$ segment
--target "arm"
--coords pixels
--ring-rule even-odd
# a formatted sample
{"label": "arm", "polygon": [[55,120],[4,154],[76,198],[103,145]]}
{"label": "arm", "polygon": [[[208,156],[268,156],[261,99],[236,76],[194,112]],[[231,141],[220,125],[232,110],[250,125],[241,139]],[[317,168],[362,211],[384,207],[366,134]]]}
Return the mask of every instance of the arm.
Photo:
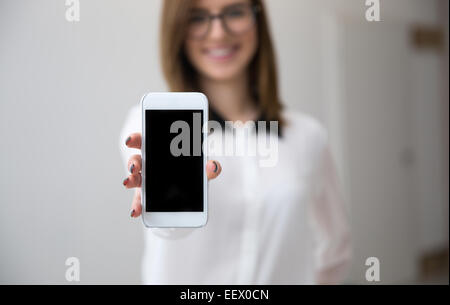
{"label": "arm", "polygon": [[320,162],[317,178],[318,178],[311,211],[314,230],[316,234],[316,250],[315,254],[316,262],[316,282],[319,284],[338,284],[345,278],[352,254],[350,230],[348,222],[347,211],[340,192],[336,171],[328,145],[325,145]]}

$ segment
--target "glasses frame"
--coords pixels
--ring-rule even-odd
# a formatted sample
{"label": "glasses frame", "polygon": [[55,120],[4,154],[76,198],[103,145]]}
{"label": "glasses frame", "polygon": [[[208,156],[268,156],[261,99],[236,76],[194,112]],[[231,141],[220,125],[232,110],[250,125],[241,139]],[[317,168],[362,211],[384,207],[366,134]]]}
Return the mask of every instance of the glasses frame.
{"label": "glasses frame", "polygon": [[[248,31],[251,27],[247,30],[240,33],[236,33],[229,29],[226,23],[225,18],[226,12],[222,11],[221,13],[217,14],[208,14],[208,18],[207,23],[208,21],[207,29],[203,35],[197,36],[187,36],[191,39],[198,40],[204,40],[208,35],[211,29],[212,21],[213,23],[214,19],[219,19],[222,26],[225,31],[230,35],[234,36],[238,36],[243,34]],[[252,25],[253,27],[256,22],[256,18],[261,9],[259,5],[255,4],[250,4],[251,14],[252,12],[253,21]]]}

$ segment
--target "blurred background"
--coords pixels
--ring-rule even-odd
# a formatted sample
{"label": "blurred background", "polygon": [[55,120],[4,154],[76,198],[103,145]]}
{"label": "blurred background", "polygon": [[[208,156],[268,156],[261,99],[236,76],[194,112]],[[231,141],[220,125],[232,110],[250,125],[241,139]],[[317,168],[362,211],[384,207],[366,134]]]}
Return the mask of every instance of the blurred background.
{"label": "blurred background", "polygon": [[[143,243],[143,224],[128,217],[132,193],[123,189],[124,166],[119,151],[119,134],[127,112],[146,92],[167,90],[160,71],[158,48],[159,13],[162,0],[109,1],[105,0],[80,0],[80,22],[68,22],[65,17],[67,8],[63,0],[0,0],[0,137],[2,142],[0,160],[0,284],[65,284],[66,258],[74,256],[81,260],[81,284],[140,284],[140,266]],[[449,0],[381,0],[381,22],[368,22],[365,17],[367,7],[364,0],[266,0],[276,47],[283,101],[288,108],[312,114],[328,128],[346,199],[350,209],[354,246],[354,259],[346,283],[369,284],[365,279],[366,259],[373,256],[380,260],[380,284],[448,283],[449,199],[449,64],[448,60]]]}

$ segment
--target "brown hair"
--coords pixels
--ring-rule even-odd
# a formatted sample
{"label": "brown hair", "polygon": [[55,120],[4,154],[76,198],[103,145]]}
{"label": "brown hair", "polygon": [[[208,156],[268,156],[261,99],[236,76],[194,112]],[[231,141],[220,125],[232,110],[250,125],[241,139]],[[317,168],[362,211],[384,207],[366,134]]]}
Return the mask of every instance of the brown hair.
{"label": "brown hair", "polygon": [[[192,0],[164,0],[161,22],[160,41],[160,51],[162,66],[162,70],[167,83],[171,91],[201,91],[196,82],[196,77],[197,73],[189,61],[184,51],[185,31],[190,10],[192,7]],[[277,73],[274,50],[269,30],[269,26],[264,4],[262,0],[252,0],[252,4],[259,8],[256,18],[259,45],[254,57],[249,66],[249,85],[252,95],[267,121],[278,121],[281,128],[284,122],[281,116],[282,105],[279,98],[277,78]]]}

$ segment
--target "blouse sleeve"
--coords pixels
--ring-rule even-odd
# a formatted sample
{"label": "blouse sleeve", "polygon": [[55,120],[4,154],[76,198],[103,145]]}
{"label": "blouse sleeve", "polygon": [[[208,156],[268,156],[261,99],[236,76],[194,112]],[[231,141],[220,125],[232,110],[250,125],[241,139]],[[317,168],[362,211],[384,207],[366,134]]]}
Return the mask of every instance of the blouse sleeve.
{"label": "blouse sleeve", "polygon": [[[129,176],[128,161],[130,157],[136,154],[141,154],[141,151],[138,149],[133,149],[126,147],[125,142],[129,135],[133,133],[141,133],[141,128],[142,122],[141,111],[139,105],[136,105],[129,111],[122,129],[120,134],[119,143],[120,150],[124,167],[125,172],[125,176]],[[155,236],[166,239],[179,239],[184,237],[192,233],[194,229],[188,228],[151,228],[147,230],[152,232]]]}
{"label": "blouse sleeve", "polygon": [[336,284],[342,282],[345,278],[352,254],[350,230],[348,220],[347,210],[340,191],[336,171],[328,144],[325,144],[320,160],[318,169],[317,182],[313,198],[312,211],[312,222],[315,234],[316,247],[315,250],[315,279],[318,284]]}

